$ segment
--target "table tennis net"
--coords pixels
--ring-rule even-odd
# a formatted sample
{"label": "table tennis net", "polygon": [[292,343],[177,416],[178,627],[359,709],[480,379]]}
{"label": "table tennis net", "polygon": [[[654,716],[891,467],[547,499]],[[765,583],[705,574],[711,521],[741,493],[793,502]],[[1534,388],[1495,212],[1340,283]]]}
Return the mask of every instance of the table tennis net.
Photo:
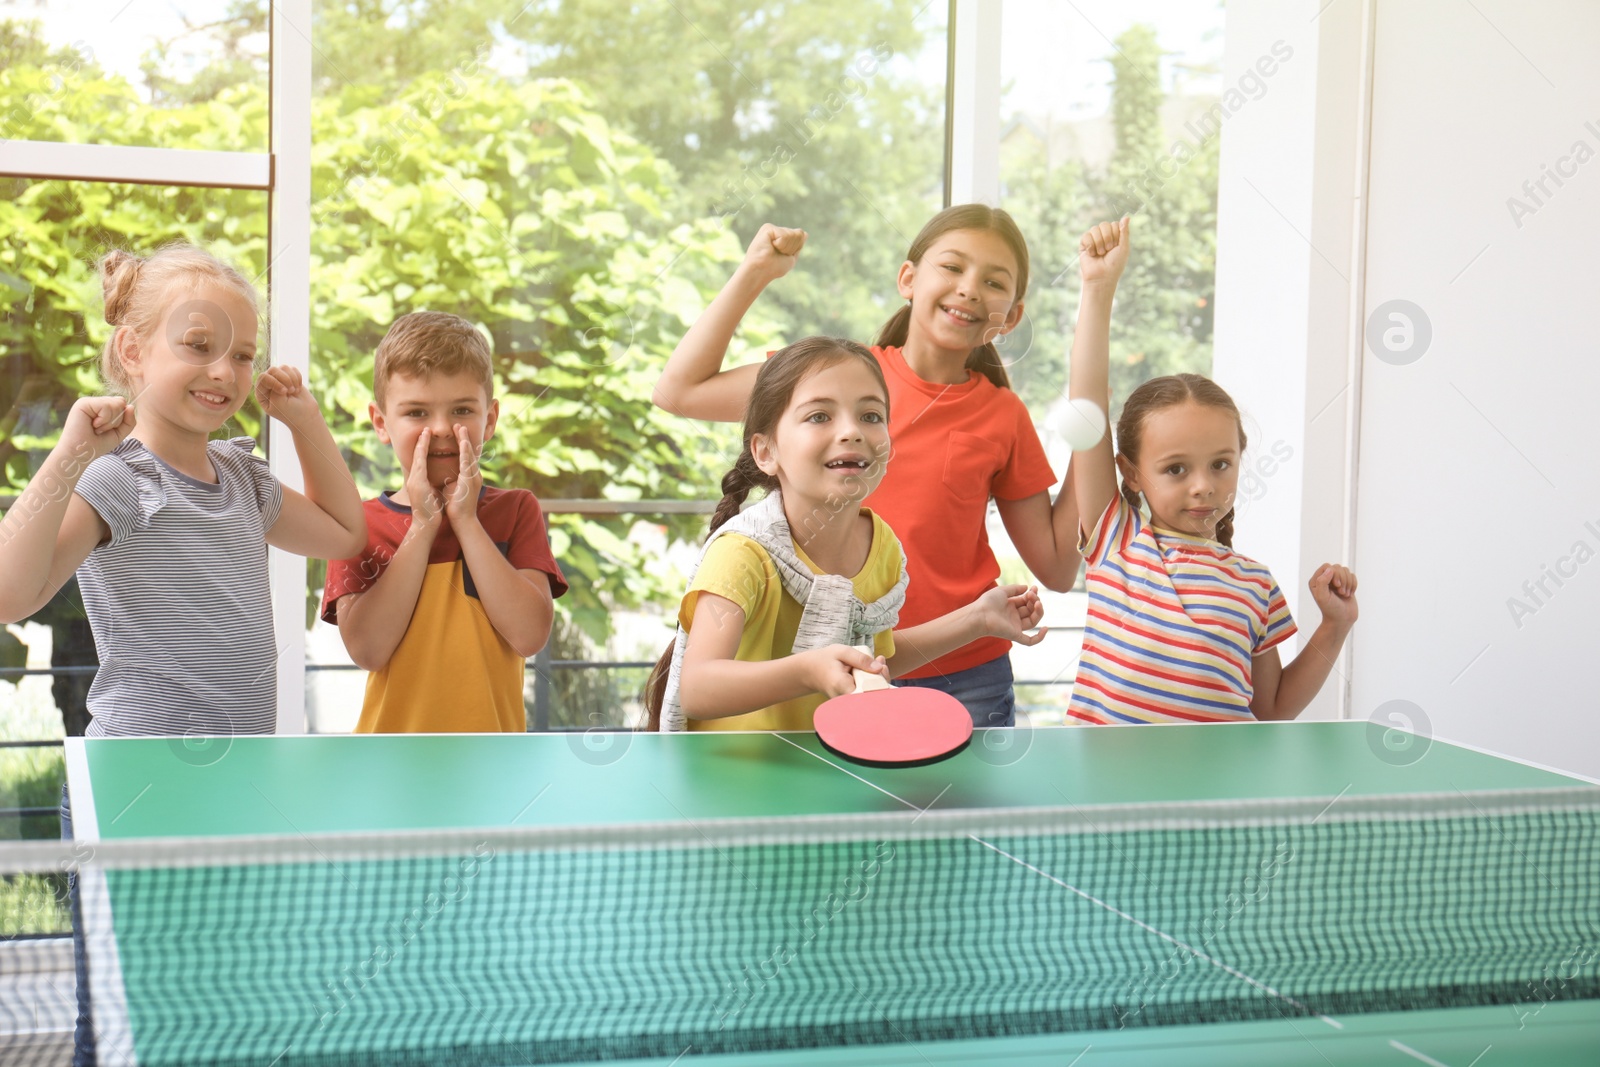
{"label": "table tennis net", "polygon": [[[960,1039],[1494,1004],[1533,1010],[1546,1001],[1600,997],[1600,789],[1508,793],[892,814],[572,828],[0,845],[0,875],[72,871],[79,884],[102,1064],[258,1065],[532,1064]],[[59,1062],[59,1054],[28,1051],[29,1005],[12,996],[0,1008],[0,1048],[7,1063]]]}

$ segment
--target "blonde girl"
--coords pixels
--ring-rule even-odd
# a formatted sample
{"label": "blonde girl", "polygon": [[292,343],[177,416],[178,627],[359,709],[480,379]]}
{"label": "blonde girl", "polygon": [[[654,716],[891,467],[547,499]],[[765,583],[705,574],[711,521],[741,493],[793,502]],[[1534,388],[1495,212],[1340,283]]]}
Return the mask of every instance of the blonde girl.
{"label": "blonde girl", "polygon": [[[272,367],[253,384],[261,408],[291,428],[306,488],[304,494],[279,484],[249,438],[211,439],[251,397],[259,328],[257,294],[247,278],[199,248],[180,243],[144,258],[113,251],[100,261],[106,320],[114,328],[102,355],[102,373],[115,395],[80,398],[68,414],[59,440],[0,525],[0,621],[24,620],[45,605],[76,571],[100,664],[87,697],[91,736],[271,733],[276,726],[276,657],[267,571],[268,544],[299,554],[343,559],[365,547],[365,523],[359,496],[317,405],[294,368]],[[77,966],[78,1011],[73,1063],[93,1064],[95,1052],[76,878],[69,879]],[[61,806],[63,838],[71,837],[71,810],[64,787]]]}

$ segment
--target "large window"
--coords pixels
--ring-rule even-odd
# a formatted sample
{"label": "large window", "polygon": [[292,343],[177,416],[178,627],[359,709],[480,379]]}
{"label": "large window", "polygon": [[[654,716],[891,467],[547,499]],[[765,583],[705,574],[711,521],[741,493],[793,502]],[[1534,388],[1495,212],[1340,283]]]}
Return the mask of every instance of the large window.
{"label": "large window", "polygon": [[[806,227],[812,240],[803,263],[751,316],[734,352],[756,353],[808,332],[870,337],[893,308],[892,277],[911,235],[944,200],[947,3],[709,1],[636,6],[626,34],[615,33],[615,5],[597,1],[517,5],[394,0],[355,4],[183,0],[150,8],[82,1],[0,4],[0,175],[9,174],[0,254],[7,487],[14,494],[53,443],[72,398],[99,389],[93,359],[103,336],[91,263],[112,245],[143,251],[179,235],[204,243],[274,286],[281,319],[271,338],[274,360],[304,362],[364,494],[395,487],[397,466],[367,421],[372,351],[391,319],[419,307],[452,311],[479,323],[493,339],[504,415],[486,470],[496,484],[529,488],[549,503],[552,544],[572,583],[549,651],[529,678],[531,721],[553,725],[622,725],[644,670],[671,634],[667,620],[735,440],[734,428],[696,424],[653,409],[647,396],[665,358],[766,220]],[[297,606],[291,560],[278,587],[279,633],[305,625],[305,706],[293,671],[279,676],[283,728],[347,729],[360,702],[361,677],[314,609],[324,570],[313,560]],[[7,629],[1,686],[18,680],[57,703],[66,730],[81,731],[94,649],[68,591],[35,621]],[[614,670],[577,670],[576,660],[618,663]],[[300,212],[293,192],[309,183],[310,212]],[[38,735],[14,715],[6,728]],[[57,668],[55,681],[21,672]],[[247,415],[237,432],[262,434]],[[289,72],[273,90],[274,63]]]}
{"label": "large window", "polygon": [[[955,33],[1000,34],[1000,85],[946,114],[951,27],[949,2],[689,0],[632,5],[625,33],[607,0],[534,0],[533,4],[200,0],[119,11],[83,3],[0,5],[1,174],[9,173],[0,250],[6,479],[14,492],[49,446],[70,398],[92,389],[100,323],[89,263],[109,243],[142,248],[184,234],[273,279],[275,303],[292,327],[273,336],[274,358],[304,361],[364,495],[396,487],[398,466],[367,420],[373,348],[394,317],[421,307],[456,312],[481,325],[493,340],[503,417],[485,466],[493,484],[529,488],[547,502],[554,550],[572,582],[550,650],[528,679],[531,722],[579,726],[624,724],[643,668],[575,669],[574,661],[643,664],[658,655],[735,434],[654,410],[648,391],[669,351],[725,278],[762,222],[801,225],[811,236],[799,268],[757,304],[733,350],[737,360],[814,331],[870,339],[896,304],[891,280],[912,235],[946,197],[947,121],[999,164],[998,200],[1018,217],[1034,253],[1028,319],[1005,346],[1018,388],[1046,433],[1063,386],[1076,297],[1074,238],[1093,219],[1134,210],[1143,254],[1125,282],[1112,349],[1117,396],[1153,373],[1209,367],[1216,137],[1197,135],[1177,168],[1162,162],[1216,96],[1222,5],[1168,2],[1055,4],[1034,0],[974,4]],[[360,702],[362,680],[314,609],[323,569],[311,563],[300,596],[280,586],[278,630],[304,633],[307,725],[346,730]],[[1070,681],[1070,631],[1018,657],[1019,679]],[[150,166],[146,157],[72,155],[105,145],[169,149],[137,185],[114,184],[121,166]],[[294,675],[283,676],[287,729],[300,726],[301,689]],[[89,656],[83,635],[52,638],[50,657]],[[1007,577],[1026,577],[997,522],[992,529]],[[309,211],[272,192],[287,180],[309,186]],[[290,123],[267,168],[270,118]],[[1073,622],[1081,601],[1054,605],[1051,623]],[[292,66],[269,107],[273,63]],[[954,186],[981,167],[953,158]]]}
{"label": "large window", "polygon": [[[549,651],[528,675],[530,723],[584,727],[628,724],[647,669],[665,644],[706,510],[661,514],[659,503],[617,514],[617,501],[708,501],[736,451],[736,431],[675,418],[652,407],[648,396],[669,352],[726,278],[763,221],[806,227],[811,238],[799,267],[752,312],[735,357],[819,331],[869,339],[892,309],[893,278],[910,236],[943,201],[946,6],[831,0],[796,6],[744,0],[634,5],[623,33],[614,2],[536,2],[526,5],[386,4],[387,20],[332,2],[316,5],[312,286],[313,374],[365,495],[399,487],[399,468],[368,422],[373,351],[393,317],[420,309],[451,311],[485,327],[492,339],[502,408],[500,428],[484,463],[491,484],[530,489],[548,504],[554,553],[571,582]],[[348,730],[361,703],[362,675],[351,671],[336,630],[317,622],[307,638],[312,729]]]}

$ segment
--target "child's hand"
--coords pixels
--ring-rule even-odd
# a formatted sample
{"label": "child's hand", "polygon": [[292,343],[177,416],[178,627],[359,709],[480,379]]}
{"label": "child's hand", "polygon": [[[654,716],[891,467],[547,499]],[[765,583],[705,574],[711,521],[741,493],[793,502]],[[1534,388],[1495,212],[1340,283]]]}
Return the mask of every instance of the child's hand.
{"label": "child's hand", "polygon": [[1315,571],[1309,582],[1309,587],[1323,620],[1345,630],[1350,630],[1358,616],[1358,605],[1354,595],[1357,587],[1357,579],[1353,572],[1343,566],[1325,563]]}
{"label": "child's hand", "polygon": [[94,459],[111,452],[124,440],[136,426],[135,405],[121,397],[100,396],[81,398],[72,405],[63,428],[58,446],[66,448],[64,454],[80,455],[86,446]]}
{"label": "child's hand", "polygon": [[295,430],[302,430],[311,424],[309,420],[322,418],[320,407],[303,381],[299,370],[286,364],[270,368],[258,378],[255,388],[256,397],[263,411]]}
{"label": "child's hand", "polygon": [[766,285],[783,277],[793,268],[807,237],[805,230],[779,227],[769,224],[762,225],[749,246],[743,265],[744,269],[754,274],[761,284]]}
{"label": "child's hand", "polygon": [[429,482],[427,474],[428,456],[431,447],[432,435],[430,430],[424,429],[419,436],[414,452],[412,463],[405,482],[407,498],[412,514],[411,531],[426,533],[436,532],[445,509],[446,497]]}
{"label": "child's hand", "polygon": [[459,530],[465,525],[476,520],[476,513],[483,481],[479,462],[480,452],[473,447],[465,427],[458,425],[454,427],[458,449],[458,472],[456,476],[448,480],[443,488],[446,511],[453,527]]}
{"label": "child's hand", "polygon": [[853,671],[860,670],[880,675],[885,681],[890,680],[886,660],[881,656],[870,656],[851,646],[840,644],[833,645],[797,654],[804,661],[803,672],[809,687],[829,698],[856,692],[856,684]]}
{"label": "child's hand", "polygon": [[1030,635],[1025,632],[1038,626],[1043,616],[1043,606],[1036,587],[1019,585],[1002,585],[988,591],[972,603],[982,635],[1001,638],[1029,646],[1036,645],[1049,632],[1044,627]]}
{"label": "child's hand", "polygon": [[1087,285],[1115,286],[1126,266],[1130,249],[1130,218],[1125,216],[1118,222],[1102,222],[1085,233],[1080,240],[1080,270],[1082,281]]}

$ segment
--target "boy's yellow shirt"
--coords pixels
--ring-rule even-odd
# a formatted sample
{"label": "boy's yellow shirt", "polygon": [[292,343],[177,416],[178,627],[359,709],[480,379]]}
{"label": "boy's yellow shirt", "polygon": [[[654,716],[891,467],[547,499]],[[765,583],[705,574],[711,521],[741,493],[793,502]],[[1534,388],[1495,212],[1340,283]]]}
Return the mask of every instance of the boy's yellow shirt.
{"label": "boy's yellow shirt", "polygon": [[[768,553],[753,540],[731,532],[720,536],[709,546],[680,605],[679,621],[686,633],[690,632],[699,592],[709,592],[733,602],[742,609],[746,620],[735,659],[747,662],[763,662],[790,655],[804,607],[783,589],[782,582]],[[865,564],[852,579],[856,596],[869,603],[886,595],[898,581],[905,560],[898,540],[888,525],[868,508],[862,511],[873,518],[872,544]],[[814,711],[824,701],[822,694],[811,694],[746,714],[687,722],[690,730],[811,730]],[[874,637],[875,653],[888,657],[894,654],[893,632],[885,630]],[[824,574],[796,544],[797,555],[813,573]]]}
{"label": "boy's yellow shirt", "polygon": [[[526,720],[523,698],[524,661],[494,627],[482,605],[458,541],[447,521],[433,541],[426,573],[406,632],[386,667],[369,675],[364,703],[356,732],[525,732]],[[568,585],[552,556],[539,502],[528,491],[483,488],[477,518],[498,548],[517,570],[539,570],[548,577],[553,598],[563,595]],[[410,527],[411,510],[383,496],[365,503],[369,542],[363,556],[330,563],[322,610],[324,620],[337,624],[337,603],[341,596],[367,590],[380,578]]]}

